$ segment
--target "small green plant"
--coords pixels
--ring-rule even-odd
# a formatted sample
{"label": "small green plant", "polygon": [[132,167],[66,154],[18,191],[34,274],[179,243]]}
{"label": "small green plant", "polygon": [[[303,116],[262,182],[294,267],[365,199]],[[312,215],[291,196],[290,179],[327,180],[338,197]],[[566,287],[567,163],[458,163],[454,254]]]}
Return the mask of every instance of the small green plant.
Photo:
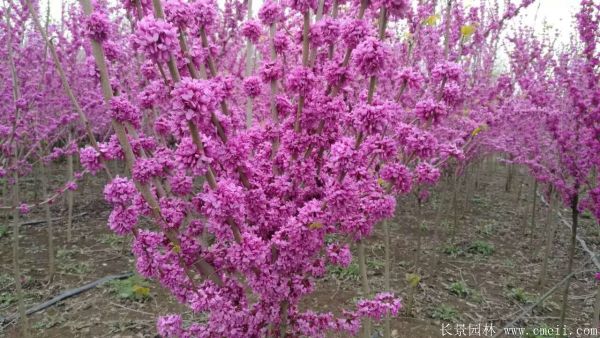
{"label": "small green plant", "polygon": [[75,262],[71,263],[61,264],[61,270],[67,273],[69,273],[79,275],[83,275],[88,273],[91,271],[91,267],[89,262]]}
{"label": "small green plant", "polygon": [[66,260],[70,260],[74,259],[74,258],[77,253],[77,251],[72,249],[58,249],[56,253],[56,257],[58,261]]}
{"label": "small green plant", "polygon": [[37,322],[32,325],[32,328],[39,330],[46,330],[63,323],[67,320],[63,318],[59,318],[49,317],[51,318],[41,320]]}
{"label": "small green plant", "polygon": [[479,240],[475,241],[468,247],[467,252],[473,254],[485,256],[489,256],[492,255],[495,249],[493,245],[487,242]]}
{"label": "small green plant", "polygon": [[509,298],[510,298],[518,302],[518,303],[525,304],[529,303],[533,297],[530,293],[526,292],[523,288],[512,288],[508,290],[508,294]]}
{"label": "small green plant", "polygon": [[443,304],[441,304],[432,310],[431,314],[431,318],[449,322],[455,322],[459,320],[459,314],[457,310],[450,306]]}
{"label": "small green plant", "polygon": [[0,289],[4,289],[11,285],[14,281],[13,277],[8,274],[0,274]]}
{"label": "small green plant", "polygon": [[117,296],[118,298],[126,300],[138,301],[142,302],[150,298],[150,286],[149,282],[145,280],[137,274],[126,279],[120,280],[113,280],[107,283],[106,285],[110,292]]}
{"label": "small green plant", "polygon": [[0,238],[2,238],[6,236],[7,236],[8,232],[8,230],[6,226],[0,226]]}
{"label": "small green plant", "polygon": [[460,255],[464,252],[463,251],[460,247],[453,245],[449,245],[443,248],[443,253],[447,254],[447,255],[455,257]]}
{"label": "small green plant", "polygon": [[457,297],[465,298],[469,296],[473,293],[473,290],[463,281],[458,281],[451,284],[450,283],[449,291],[450,293],[459,296]]}
{"label": "small green plant", "polygon": [[58,263],[58,268],[63,272],[71,274],[81,275],[89,273],[91,270],[91,263],[77,260],[77,255],[81,252],[75,249],[59,249],[56,255]]}
{"label": "small green plant", "polygon": [[440,222],[440,227],[443,229],[447,230],[451,229],[451,223],[449,222],[450,221],[444,220]]}
{"label": "small green plant", "polygon": [[484,206],[486,204],[486,200],[483,198],[477,195],[476,195],[471,198],[471,202],[476,205],[480,206]]}
{"label": "small green plant", "polygon": [[9,305],[17,301],[17,299],[14,293],[15,292],[3,292],[1,293],[0,294],[0,307],[4,307]]}
{"label": "small green plant", "polygon": [[112,234],[104,234],[100,237],[99,241],[104,244],[108,245],[112,248],[115,249],[120,248],[123,244],[125,237],[121,237],[111,233]]}
{"label": "small green plant", "polygon": [[385,266],[384,262],[378,259],[373,259],[375,260],[368,260],[367,262],[367,266],[369,270],[382,270]]}
{"label": "small green plant", "polygon": [[329,266],[328,271],[334,277],[339,280],[346,281],[358,281],[360,276],[359,267],[357,263],[353,262],[346,268],[338,266]]}
{"label": "small green plant", "polygon": [[504,263],[507,267],[512,268],[516,267],[515,266],[515,262],[509,258],[508,258],[506,259],[505,259]]}
{"label": "small green plant", "polygon": [[481,226],[478,230],[478,233],[488,237],[494,234],[494,229],[493,225],[488,223],[482,227]]}

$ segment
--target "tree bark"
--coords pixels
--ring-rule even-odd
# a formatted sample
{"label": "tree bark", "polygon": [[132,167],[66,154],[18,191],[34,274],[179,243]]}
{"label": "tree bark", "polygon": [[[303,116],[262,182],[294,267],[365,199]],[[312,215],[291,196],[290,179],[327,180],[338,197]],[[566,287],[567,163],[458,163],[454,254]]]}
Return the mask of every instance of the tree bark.
{"label": "tree bark", "polygon": [[[45,219],[47,224],[48,246],[48,282],[52,282],[54,277],[55,271],[54,239],[53,228],[53,224],[51,212],[50,207],[50,203],[45,203],[44,206],[45,215]],[[43,163],[40,165],[41,173],[42,192],[43,196],[48,196],[48,173]]]}
{"label": "tree bark", "polygon": [[[576,246],[578,221],[579,213],[578,209],[579,195],[578,191],[580,187],[575,187],[577,191],[571,200],[572,224],[571,240],[569,249],[568,260],[567,275],[571,274],[573,270],[573,265]],[[563,327],[567,311],[568,305],[568,297],[570,285],[572,277],[566,281],[562,299],[562,304],[560,318],[560,323],[559,327]]]}
{"label": "tree bark", "polygon": [[[370,294],[370,287],[367,272],[366,259],[365,246],[363,240],[358,241],[359,269],[361,277],[363,296],[367,298]],[[363,336],[366,338],[370,338],[371,330],[371,320],[367,318],[363,320]]]}
{"label": "tree bark", "polygon": [[[72,241],[72,229],[73,207],[73,190],[68,189],[66,193],[67,203],[67,240],[70,244]],[[73,154],[69,154],[67,157],[67,181],[69,182],[73,181],[74,176],[73,161]],[[70,144],[72,138],[72,130],[70,130],[68,139]]]}
{"label": "tree bark", "polygon": [[[390,265],[391,263],[390,258],[391,244],[389,224],[388,220],[383,220],[384,236],[384,243],[385,247],[384,260],[384,289],[389,292],[391,292],[390,280],[391,276],[391,269]],[[390,318],[389,314],[385,316],[384,329],[384,338],[391,338],[391,325]]]}
{"label": "tree bark", "polygon": [[13,274],[18,305],[18,310],[20,317],[20,321],[21,333],[23,337],[29,337],[29,326],[28,319],[25,314],[25,310],[24,297],[22,288],[20,267],[19,262],[19,234],[20,222],[19,205],[20,201],[19,180],[18,173],[14,172],[14,184],[12,188],[13,225]]}

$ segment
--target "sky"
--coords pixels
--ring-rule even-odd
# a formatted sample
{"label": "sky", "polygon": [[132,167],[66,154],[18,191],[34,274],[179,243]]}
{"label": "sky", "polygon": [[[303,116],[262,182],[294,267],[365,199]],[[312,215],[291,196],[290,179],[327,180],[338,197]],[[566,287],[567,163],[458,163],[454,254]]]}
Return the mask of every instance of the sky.
{"label": "sky", "polygon": [[[532,24],[538,32],[542,33],[544,24],[548,25],[559,32],[559,41],[566,44],[570,39],[573,29],[574,16],[578,9],[580,0],[538,0],[524,12],[520,14],[524,21]],[[41,0],[45,9],[48,2],[50,6],[51,16],[56,19],[60,18],[61,8],[62,1],[76,1],[74,0]],[[261,4],[262,0],[253,0],[254,13],[256,13]],[[468,4],[474,4],[480,1],[487,1],[485,0],[463,0]]]}

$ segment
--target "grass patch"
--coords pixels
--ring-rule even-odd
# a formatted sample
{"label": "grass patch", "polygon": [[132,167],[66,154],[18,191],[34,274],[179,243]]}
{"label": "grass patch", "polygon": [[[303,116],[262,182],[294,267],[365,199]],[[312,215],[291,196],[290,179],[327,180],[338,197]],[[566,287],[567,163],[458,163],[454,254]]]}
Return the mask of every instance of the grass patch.
{"label": "grass patch", "polygon": [[103,244],[107,245],[114,249],[118,249],[121,248],[125,240],[125,237],[120,236],[110,233],[112,234],[104,234],[99,238],[99,242]]}
{"label": "grass patch", "polygon": [[464,254],[463,249],[455,245],[448,245],[443,248],[443,253],[450,256],[454,257]]}
{"label": "grass patch", "polygon": [[476,241],[475,241],[468,247],[467,252],[471,254],[486,256],[490,256],[494,253],[495,249],[493,245],[485,241],[478,240]]}
{"label": "grass patch", "polygon": [[530,303],[534,299],[533,295],[527,292],[522,288],[509,288],[507,295],[509,298],[521,304],[526,304]]}
{"label": "grass patch", "polygon": [[473,290],[463,281],[458,281],[451,284],[450,284],[449,288],[449,292],[461,298],[466,298],[471,295],[473,294]]}
{"label": "grass patch", "polygon": [[441,304],[432,310],[430,316],[432,319],[436,319],[448,322],[457,322],[460,318],[458,311],[452,307],[444,304]]}
{"label": "grass patch", "polygon": [[106,282],[106,286],[113,295],[120,299],[124,300],[128,300],[142,302],[147,300],[151,298],[150,291],[150,285],[148,281],[137,275],[135,275],[128,278],[120,280],[113,280],[107,283]]}

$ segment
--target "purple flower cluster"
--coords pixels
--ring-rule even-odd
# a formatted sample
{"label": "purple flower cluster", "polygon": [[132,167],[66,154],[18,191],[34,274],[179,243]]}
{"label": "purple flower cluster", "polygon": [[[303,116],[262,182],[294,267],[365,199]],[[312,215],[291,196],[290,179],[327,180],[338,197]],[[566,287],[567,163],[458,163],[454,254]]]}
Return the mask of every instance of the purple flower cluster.
{"label": "purple flower cluster", "polygon": [[297,66],[290,71],[287,78],[287,86],[291,92],[296,93],[300,95],[306,95],[312,90],[315,83],[316,79],[311,69],[306,67],[301,66]]}
{"label": "purple flower cluster", "polygon": [[414,111],[415,115],[422,119],[424,121],[430,121],[435,124],[439,123],[448,113],[447,108],[442,103],[434,101],[433,99],[427,99],[418,102],[415,106]]}
{"label": "purple flower cluster", "polygon": [[343,40],[348,47],[348,48],[352,48],[356,47],[359,43],[369,36],[370,32],[369,24],[364,20],[355,19],[347,20],[342,23],[340,34]]}
{"label": "purple flower cluster", "polygon": [[270,0],[266,0],[263,4],[258,13],[258,16],[262,23],[267,26],[282,21],[284,17],[282,8],[276,1]]}
{"label": "purple flower cluster", "polygon": [[262,33],[262,25],[256,20],[251,20],[244,22],[241,28],[241,34],[249,40],[254,43],[257,43]]}
{"label": "purple flower cluster", "polygon": [[317,6],[317,1],[315,0],[288,0],[287,3],[289,7],[301,13],[305,13],[311,9],[315,10]]}
{"label": "purple flower cluster", "polygon": [[137,128],[140,126],[141,119],[141,115],[140,111],[125,98],[121,96],[116,96],[111,100],[109,113],[111,118],[119,122],[124,123],[128,123]]}
{"label": "purple flower cluster", "polygon": [[354,61],[361,74],[367,76],[373,76],[378,75],[385,66],[386,58],[388,54],[386,47],[382,42],[372,37],[371,36],[357,45],[354,54]]}
{"label": "purple flower cluster", "polygon": [[424,162],[419,163],[415,169],[416,178],[418,183],[427,184],[433,185],[437,183],[441,175],[440,170],[434,167],[431,164]]}
{"label": "purple flower cluster", "polygon": [[261,93],[261,89],[262,83],[259,77],[257,76],[250,76],[245,79],[243,84],[244,92],[246,95],[253,98],[257,96]]}
{"label": "purple flower cluster", "polygon": [[97,11],[95,11],[87,18],[85,28],[85,32],[87,37],[94,40],[99,42],[103,42],[109,38],[110,34],[110,23],[105,13]]}
{"label": "purple flower cluster", "polygon": [[405,194],[411,191],[412,185],[412,175],[407,167],[401,164],[397,163],[384,166],[380,172],[381,178],[390,183],[397,194]]}
{"label": "purple flower cluster", "polygon": [[192,27],[195,22],[194,13],[192,9],[192,5],[184,1],[180,0],[167,0],[164,5],[164,11],[168,22],[170,22],[176,26],[181,28]]}
{"label": "purple flower cluster", "polygon": [[435,66],[431,72],[431,76],[434,81],[440,82],[444,79],[456,81],[459,81],[463,73],[461,66],[453,62],[446,62],[440,63],[435,65]]}
{"label": "purple flower cluster", "polygon": [[168,61],[172,52],[175,51],[178,46],[177,37],[177,30],[172,24],[163,20],[159,20],[149,16],[145,17],[137,23],[136,31],[132,36],[132,44],[134,48],[141,51],[149,58],[159,63],[164,63]]}
{"label": "purple flower cluster", "polygon": [[283,67],[279,62],[275,61],[273,62],[264,62],[261,66],[259,70],[259,74],[261,78],[264,82],[268,82],[277,80],[283,77]]}
{"label": "purple flower cluster", "polygon": [[199,27],[207,29],[214,25],[217,19],[217,13],[216,9],[218,8],[217,4],[212,0],[199,0],[192,3],[193,9],[192,13]]}
{"label": "purple flower cluster", "polygon": [[411,9],[409,0],[379,0],[375,3],[377,7],[384,8],[389,11],[390,14],[399,18],[403,18],[407,16]]}
{"label": "purple flower cluster", "polygon": [[178,115],[181,120],[190,121],[195,119],[202,115],[206,116],[214,112],[218,103],[213,90],[214,86],[210,81],[185,78],[179,83],[178,83],[171,93],[172,98],[171,103],[172,110]]}

